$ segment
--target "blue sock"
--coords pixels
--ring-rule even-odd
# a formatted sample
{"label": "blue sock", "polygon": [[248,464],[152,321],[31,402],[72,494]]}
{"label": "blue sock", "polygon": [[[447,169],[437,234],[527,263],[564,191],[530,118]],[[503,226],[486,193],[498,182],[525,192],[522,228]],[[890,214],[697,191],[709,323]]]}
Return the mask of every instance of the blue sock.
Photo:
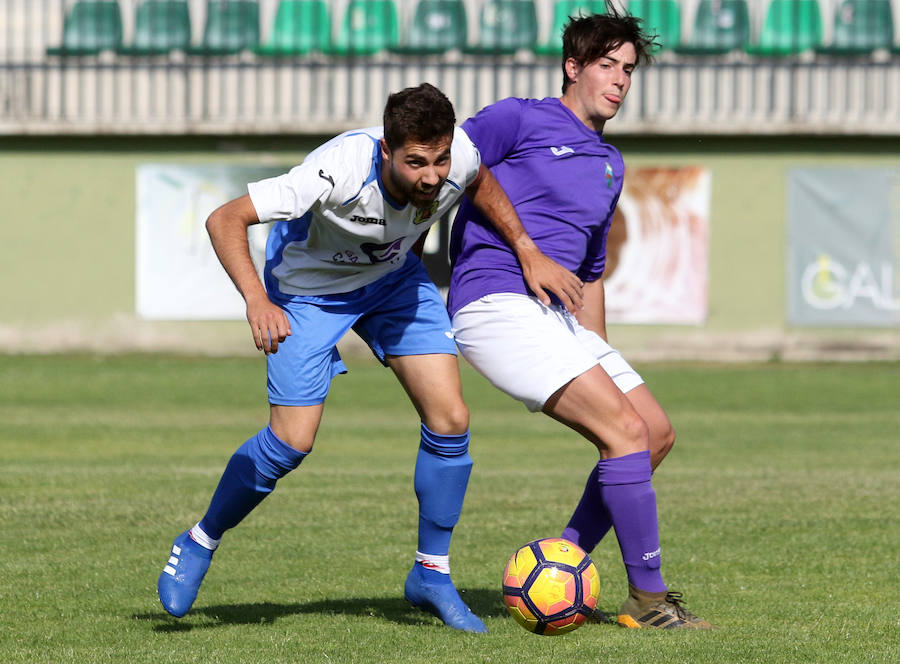
{"label": "blue sock", "polygon": [[[469,433],[445,436],[433,433],[423,423],[421,427],[421,440],[415,468],[414,484],[419,506],[418,551],[424,554],[439,555],[448,555],[452,531],[459,519],[473,462],[468,453]],[[433,583],[450,582],[449,575],[422,568],[428,581]]]}
{"label": "blue sock", "polygon": [[257,506],[275,487],[276,481],[298,466],[307,455],[294,449],[279,439],[268,426],[245,442],[232,456],[213,495],[209,508],[199,525],[211,539],[220,539],[225,531],[235,526]]}

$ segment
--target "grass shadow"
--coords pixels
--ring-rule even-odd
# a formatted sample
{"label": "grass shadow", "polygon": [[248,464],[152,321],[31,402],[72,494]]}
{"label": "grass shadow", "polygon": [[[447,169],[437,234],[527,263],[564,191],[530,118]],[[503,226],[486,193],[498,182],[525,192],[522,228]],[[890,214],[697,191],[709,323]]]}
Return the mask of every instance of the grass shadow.
{"label": "grass shadow", "polygon": [[[301,603],[276,603],[268,602],[212,605],[195,607],[184,619],[177,619],[162,611],[132,615],[134,619],[153,622],[153,632],[181,632],[232,625],[271,624],[284,617],[309,614],[342,615],[360,617],[370,617],[402,625],[440,624],[438,619],[412,606],[402,597],[353,597],[349,598],[337,598]],[[461,590],[461,595],[473,611],[483,619],[506,615],[499,590],[477,589]]]}

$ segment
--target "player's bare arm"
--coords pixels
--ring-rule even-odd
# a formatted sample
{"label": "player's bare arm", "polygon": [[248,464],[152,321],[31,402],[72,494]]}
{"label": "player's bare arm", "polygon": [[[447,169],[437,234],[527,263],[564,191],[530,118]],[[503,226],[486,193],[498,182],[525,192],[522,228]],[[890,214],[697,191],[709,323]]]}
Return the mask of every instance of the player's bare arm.
{"label": "player's bare arm", "polygon": [[213,246],[219,260],[245,301],[247,317],[257,349],[269,354],[277,352],[279,342],[283,342],[291,332],[289,323],[284,311],[270,300],[252,262],[247,235],[247,227],[260,222],[249,195],[244,195],[225,204],[214,211],[205,223]]}
{"label": "player's bare arm", "polygon": [[603,278],[594,281],[585,283],[583,288],[584,306],[581,310],[575,313],[577,319],[583,327],[592,331],[608,342],[605,320],[605,291]]}
{"label": "player's bare arm", "polygon": [[577,276],[541,252],[525,230],[512,204],[490,170],[482,164],[478,177],[465,191],[473,203],[492,223],[496,229],[514,251],[523,271],[523,276],[529,288],[544,304],[549,305],[552,301],[547,291],[553,292],[570,312],[576,312],[583,307],[582,282]]}

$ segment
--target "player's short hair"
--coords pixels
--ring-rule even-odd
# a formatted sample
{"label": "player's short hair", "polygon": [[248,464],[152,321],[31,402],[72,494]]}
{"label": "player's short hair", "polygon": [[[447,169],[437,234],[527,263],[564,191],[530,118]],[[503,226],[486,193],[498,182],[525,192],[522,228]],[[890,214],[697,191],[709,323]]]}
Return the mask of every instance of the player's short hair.
{"label": "player's short hair", "polygon": [[390,95],[385,106],[383,119],[384,137],[389,149],[393,150],[404,145],[410,138],[426,144],[452,135],[456,122],[454,110],[451,102],[439,89],[427,82],[415,87],[410,87]]}
{"label": "player's short hair", "polygon": [[562,57],[563,77],[562,90],[564,94],[572,82],[565,71],[565,63],[570,57],[583,66],[596,61],[626,43],[632,43],[635,47],[638,65],[651,63],[653,59],[652,52],[658,48],[657,35],[644,32],[641,19],[619,11],[613,2],[606,0],[606,13],[571,17],[565,27],[563,34],[563,53]]}

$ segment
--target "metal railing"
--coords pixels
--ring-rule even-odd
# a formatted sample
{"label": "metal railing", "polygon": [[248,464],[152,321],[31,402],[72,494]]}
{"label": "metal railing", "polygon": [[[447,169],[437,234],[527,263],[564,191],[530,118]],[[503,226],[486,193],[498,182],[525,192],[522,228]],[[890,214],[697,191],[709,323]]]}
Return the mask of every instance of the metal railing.
{"label": "metal railing", "polygon": [[[47,134],[329,133],[351,127],[378,123],[387,93],[427,80],[442,88],[454,103],[460,120],[504,96],[542,97],[558,95],[562,78],[558,56],[543,56],[525,48],[509,54],[476,54],[454,49],[431,55],[402,53],[386,49],[363,55],[311,52],[300,55],[262,55],[249,48],[212,55],[201,48],[140,55],[107,49],[86,54],[53,52],[65,44],[63,26],[74,5],[74,0],[6,0],[0,4],[0,135]],[[743,51],[701,56],[664,51],[655,65],[636,74],[631,92],[616,123],[616,133],[748,133],[752,134],[803,133],[900,135],[900,55],[883,49],[872,54],[819,54],[809,52],[777,58],[758,58]],[[141,0],[118,0],[123,28],[120,42],[127,46],[135,37],[135,14]],[[192,44],[203,44],[207,6],[206,0],[189,0]],[[260,0],[260,42],[268,40],[279,0]],[[541,41],[549,36],[552,0],[537,3]],[[478,34],[478,12],[487,0],[466,0],[470,36]],[[341,17],[350,0],[332,0],[332,34],[339,33]],[[417,0],[398,0],[400,26],[407,25]],[[685,15],[699,0],[682,0]],[[833,9],[835,0],[822,0],[822,6]],[[764,1],[752,0],[758,15]]]}

